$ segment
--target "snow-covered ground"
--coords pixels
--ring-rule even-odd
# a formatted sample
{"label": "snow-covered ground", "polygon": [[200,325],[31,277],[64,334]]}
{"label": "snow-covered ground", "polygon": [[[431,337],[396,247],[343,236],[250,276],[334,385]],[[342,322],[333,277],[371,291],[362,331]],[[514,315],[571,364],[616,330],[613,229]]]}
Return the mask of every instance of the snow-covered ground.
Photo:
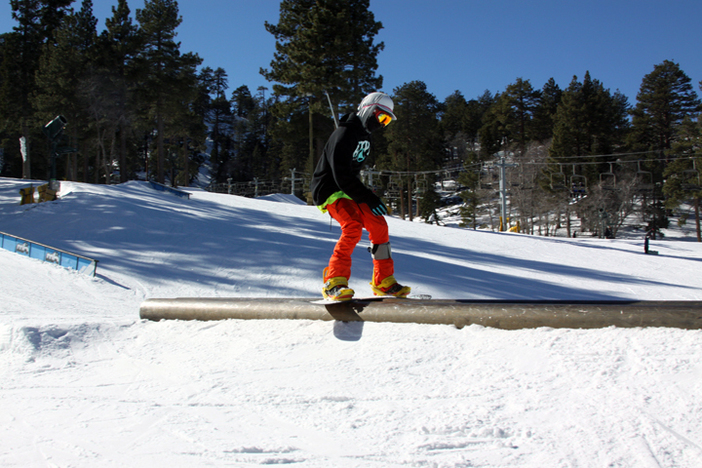
{"label": "snow-covered ground", "polygon": [[[106,187],[63,182],[60,201],[20,207],[18,190],[27,182],[0,178],[0,231],[99,259],[96,278],[0,250],[0,467],[89,467],[255,466],[280,463],[308,467],[702,467],[702,331],[661,328],[578,330],[545,328],[515,331],[486,328],[399,324],[296,321],[146,322],[138,319],[138,307],[145,298],[199,296],[239,297],[318,296],[323,270],[340,230],[327,216],[284,195],[254,200],[193,190],[190,201],[153,190],[144,181]],[[397,279],[434,298],[702,300],[702,244],[677,240],[653,241],[651,247],[661,255],[644,255],[642,239],[616,240],[545,238],[432,226],[389,218]],[[363,241],[356,251],[351,286],[367,297],[371,263]]]}

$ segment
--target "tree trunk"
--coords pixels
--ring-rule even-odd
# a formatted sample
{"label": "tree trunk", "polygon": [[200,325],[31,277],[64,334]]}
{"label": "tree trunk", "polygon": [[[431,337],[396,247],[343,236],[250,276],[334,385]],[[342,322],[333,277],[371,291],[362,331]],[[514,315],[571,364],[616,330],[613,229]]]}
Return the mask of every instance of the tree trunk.
{"label": "tree trunk", "polygon": [[164,166],[165,157],[164,152],[164,124],[159,105],[159,109],[157,111],[157,178],[157,182],[163,184],[165,183]]}
{"label": "tree trunk", "polygon": [[120,152],[119,156],[120,174],[120,182],[123,183],[128,180],[126,156],[127,145],[126,136],[126,132],[124,126],[125,125],[121,125],[119,130],[120,136]]}
{"label": "tree trunk", "polygon": [[404,193],[405,189],[404,184],[400,189],[400,197],[399,195],[400,203],[400,211],[401,217],[404,221],[405,217],[405,202]]}
{"label": "tree trunk", "polygon": [[700,200],[699,198],[695,198],[695,214],[696,228],[697,242],[702,242],[702,236],[700,222]]}
{"label": "tree trunk", "polygon": [[182,185],[186,187],[189,186],[189,182],[190,176],[188,148],[187,142],[187,138],[184,138],[183,141],[183,172]]}
{"label": "tree trunk", "polygon": [[109,159],[105,158],[103,162],[104,166],[105,176],[106,180],[106,184],[111,184],[112,180],[112,165],[115,160],[118,156],[116,154],[117,136],[116,132],[112,132],[112,135],[110,147],[110,154]]}
{"label": "tree trunk", "polygon": [[89,182],[89,163],[88,150],[88,146],[86,141],[81,141],[81,152],[83,160],[83,175],[82,180],[85,184]]}
{"label": "tree trunk", "polygon": [[[94,173],[94,182],[95,184],[99,184],[99,169],[101,164],[100,157],[100,145],[97,145],[96,148],[95,158]],[[99,138],[99,128],[98,130],[98,140]]]}

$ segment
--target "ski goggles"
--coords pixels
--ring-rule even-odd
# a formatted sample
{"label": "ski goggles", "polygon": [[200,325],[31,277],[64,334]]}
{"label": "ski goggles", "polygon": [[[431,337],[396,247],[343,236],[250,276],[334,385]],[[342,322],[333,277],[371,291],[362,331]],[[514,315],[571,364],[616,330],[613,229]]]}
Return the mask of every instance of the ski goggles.
{"label": "ski goggles", "polygon": [[384,127],[388,125],[393,119],[393,117],[389,114],[381,109],[377,109],[375,112],[375,115],[379,123]]}

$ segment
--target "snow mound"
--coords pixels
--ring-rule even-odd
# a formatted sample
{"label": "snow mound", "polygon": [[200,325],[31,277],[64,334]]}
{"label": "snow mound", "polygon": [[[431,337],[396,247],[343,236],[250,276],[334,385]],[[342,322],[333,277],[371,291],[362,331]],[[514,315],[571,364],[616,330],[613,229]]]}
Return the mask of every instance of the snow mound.
{"label": "snow mound", "polygon": [[296,205],[306,205],[306,202],[300,200],[297,196],[289,194],[270,194],[260,197],[258,197],[257,200],[270,201],[293,204]]}

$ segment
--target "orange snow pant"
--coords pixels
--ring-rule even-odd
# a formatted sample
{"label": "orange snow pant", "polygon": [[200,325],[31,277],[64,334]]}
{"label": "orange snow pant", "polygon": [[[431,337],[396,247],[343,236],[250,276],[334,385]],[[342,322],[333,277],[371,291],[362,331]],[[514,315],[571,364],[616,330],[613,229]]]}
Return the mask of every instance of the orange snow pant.
{"label": "orange snow pant", "polygon": [[[344,277],[349,279],[351,275],[352,253],[357,243],[361,240],[363,227],[368,232],[371,243],[375,245],[382,244],[389,242],[389,236],[387,223],[384,217],[374,215],[367,204],[356,202],[347,198],[341,198],[326,207],[330,215],[340,224],[342,233],[334,249],[326,276],[324,280],[335,277]],[[379,260],[373,259],[374,271],[373,281],[378,284],[385,278],[394,274],[394,264],[392,258]]]}

